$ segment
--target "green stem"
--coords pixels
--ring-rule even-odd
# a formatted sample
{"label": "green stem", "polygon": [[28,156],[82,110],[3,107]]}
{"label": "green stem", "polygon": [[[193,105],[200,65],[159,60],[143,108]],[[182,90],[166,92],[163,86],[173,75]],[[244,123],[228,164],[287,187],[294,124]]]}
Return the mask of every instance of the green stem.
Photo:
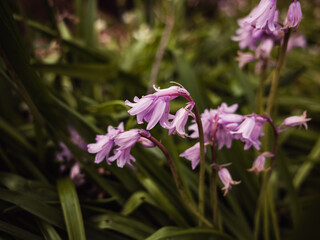
{"label": "green stem", "polygon": [[[205,187],[205,159],[204,148],[205,150],[204,141],[203,127],[202,125],[201,116],[195,104],[194,109],[194,111],[199,134],[200,150],[200,158],[199,183],[199,187],[198,191],[199,204],[198,202],[199,207],[199,211],[202,217],[203,215],[204,217],[205,203],[204,205]],[[200,221],[199,223],[200,227],[202,224]]]}
{"label": "green stem", "polygon": [[[267,196],[264,200],[264,208],[263,206],[264,213],[264,217],[263,215],[264,220],[263,224],[264,228],[264,240],[270,240],[269,231],[269,216],[268,212],[269,208],[268,210],[269,205],[268,204],[268,200],[269,200]],[[267,194],[268,196],[268,193]]]}
{"label": "green stem", "polygon": [[271,114],[277,94],[278,87],[279,83],[280,75],[281,70],[284,63],[287,50],[288,41],[290,36],[291,30],[290,32],[290,28],[285,34],[282,46],[281,47],[277,64],[272,82],[271,88],[268,99],[267,106],[267,111],[266,109],[267,114]]}
{"label": "green stem", "polygon": [[257,113],[259,114],[263,114],[264,110],[264,84],[266,80],[266,76],[267,64],[269,63],[265,59],[261,70],[260,77],[258,92],[257,107]]}
{"label": "green stem", "polygon": [[213,222],[214,226],[218,228],[219,226],[219,220],[218,203],[218,199],[217,192],[218,194],[217,187],[217,171],[216,167],[217,161],[217,153],[215,143],[215,136],[217,131],[218,121],[217,116],[216,118],[213,126],[212,135],[212,142],[211,146],[212,156],[212,165],[211,170],[212,168],[211,175],[211,190],[212,202],[213,218]]}
{"label": "green stem", "polygon": [[278,223],[276,215],[275,206],[274,207],[273,196],[272,189],[269,187],[267,191],[267,195],[269,204],[270,212],[271,216],[272,224],[274,230],[275,240],[280,240],[280,235]]}
{"label": "green stem", "polygon": [[270,178],[277,158],[278,150],[278,133],[276,128],[273,122],[270,118],[268,118],[268,122],[269,122],[272,128],[274,134],[274,138],[273,151],[274,156],[271,160],[270,169],[266,174],[264,178],[260,192],[258,199],[257,209],[255,215],[254,224],[255,228],[254,229],[254,239],[257,240],[259,239],[260,218],[263,205],[264,199],[266,195],[268,184]]}
{"label": "green stem", "polygon": [[184,191],[183,187],[180,180],[173,161],[169,152],[168,151],[157,139],[150,135],[143,132],[140,132],[141,136],[147,138],[155,144],[163,153],[167,159],[170,169],[174,179],[175,184],[182,199],[184,203],[193,214],[198,218],[200,222],[210,227],[213,227],[213,225],[196,209],[188,198]]}

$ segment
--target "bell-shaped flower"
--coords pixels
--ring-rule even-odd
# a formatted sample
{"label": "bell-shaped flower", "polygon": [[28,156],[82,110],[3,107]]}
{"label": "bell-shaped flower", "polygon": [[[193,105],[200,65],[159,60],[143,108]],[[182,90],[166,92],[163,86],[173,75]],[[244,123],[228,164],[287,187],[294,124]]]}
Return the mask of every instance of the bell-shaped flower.
{"label": "bell-shaped flower", "polygon": [[293,0],[289,7],[287,15],[285,20],[284,23],[283,29],[291,29],[289,28],[296,30],[300,24],[302,19],[302,14],[300,2],[296,0]]}
{"label": "bell-shaped flower", "polygon": [[151,141],[146,138],[141,136],[142,131],[144,134],[142,135],[146,136],[150,135],[150,133],[144,130],[140,129],[131,129],[131,130],[120,133],[116,136],[115,135],[114,141],[115,145],[119,147],[115,149],[114,150],[114,156],[110,157],[109,160],[111,162],[117,160],[117,166],[121,168],[122,168],[126,165],[132,166],[131,161],[135,161],[135,159],[130,153],[132,147],[138,142],[140,142],[143,146],[152,147],[155,145],[151,143]]}
{"label": "bell-shaped flower", "polygon": [[307,111],[304,111],[302,115],[300,116],[293,116],[286,118],[280,126],[280,127],[284,125],[288,127],[298,126],[301,127],[302,125],[306,128],[304,129],[308,129],[307,122],[311,120],[311,118],[306,118]]}
{"label": "bell-shaped flower", "polygon": [[220,168],[219,172],[218,170],[218,175],[220,179],[224,186],[222,189],[224,192],[224,197],[232,187],[231,185],[241,184],[241,181],[234,181],[231,176],[230,173],[227,168]]}
{"label": "bell-shaped flower", "polygon": [[271,168],[265,168],[265,164],[266,158],[274,157],[274,154],[269,152],[264,152],[257,157],[253,163],[252,167],[249,169],[247,170],[249,171],[253,171],[257,176],[260,172],[264,171],[267,171]]}
{"label": "bell-shaped flower", "polygon": [[252,10],[250,14],[243,20],[244,23],[248,23],[249,25],[253,26],[258,29],[266,29],[272,31],[276,30],[275,29],[275,25],[274,20],[276,12],[276,6],[277,0],[261,0],[258,6]]}
{"label": "bell-shaped flower", "polygon": [[180,136],[183,137],[186,135],[185,130],[185,126],[187,122],[190,112],[186,109],[184,108],[180,108],[176,113],[171,123],[166,127],[169,131],[169,135],[173,134],[171,133],[176,133]]}
{"label": "bell-shaped flower", "polygon": [[137,115],[137,122],[142,125],[143,121],[148,122],[147,129],[148,130],[152,129],[158,122],[165,128],[169,125],[168,121],[170,116],[169,114],[170,110],[170,101],[177,97],[182,96],[187,99],[193,104],[194,103],[189,93],[185,88],[178,86],[173,86],[169,88],[163,89],[155,88],[156,92],[154,94],[150,94],[141,98],[135,97],[133,103],[127,100],[124,103],[132,108],[127,112],[132,115]]}
{"label": "bell-shaped flower", "polygon": [[261,142],[259,140],[260,136],[264,135],[262,131],[264,123],[268,120],[264,117],[259,115],[253,114],[252,114],[246,118],[240,125],[237,130],[232,132],[234,134],[234,138],[236,139],[240,139],[241,141],[245,142],[245,146],[244,148],[245,150],[249,149],[252,145],[258,150],[260,149]]}
{"label": "bell-shaped flower", "polygon": [[121,122],[118,127],[114,127],[110,126],[108,128],[108,133],[104,135],[97,135],[96,138],[96,143],[88,144],[87,146],[89,154],[90,153],[96,153],[95,162],[95,163],[99,163],[106,159],[107,163],[110,164],[109,157],[110,152],[112,149],[114,145],[114,138],[120,133],[124,131],[124,127],[122,122]]}
{"label": "bell-shaped flower", "polygon": [[256,59],[255,55],[254,55],[251,53],[238,51],[238,56],[234,59],[239,62],[239,68],[241,69],[246,65],[251,62],[255,61]]}
{"label": "bell-shaped flower", "polygon": [[178,156],[186,158],[187,160],[191,161],[192,169],[194,170],[199,163],[200,159],[200,143],[198,142],[193,146],[186,150]]}

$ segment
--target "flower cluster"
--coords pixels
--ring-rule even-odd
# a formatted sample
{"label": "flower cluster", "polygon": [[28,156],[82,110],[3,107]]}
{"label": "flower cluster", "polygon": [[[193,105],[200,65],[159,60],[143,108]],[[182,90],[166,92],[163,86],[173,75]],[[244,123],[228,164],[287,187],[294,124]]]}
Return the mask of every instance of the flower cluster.
{"label": "flower cluster", "polygon": [[[117,160],[117,166],[122,168],[126,165],[132,166],[131,161],[135,161],[135,159],[130,153],[132,147],[139,141],[143,146],[148,147],[154,147],[153,143],[146,138],[141,136],[142,131],[146,135],[151,134],[146,131],[139,129],[132,129],[128,131],[124,131],[124,127],[122,122],[116,127],[108,126],[108,132],[104,135],[96,135],[96,143],[88,144],[88,153],[96,153],[95,163],[101,163],[105,158],[109,166],[112,162]],[[113,151],[114,155],[110,157],[110,153],[114,146],[118,146]]]}
{"label": "flower cluster", "polygon": [[[223,102],[217,109],[206,109],[200,116],[203,129],[204,143],[213,147],[217,144],[219,150],[225,146],[230,149],[233,140],[239,140],[245,143],[244,148],[246,150],[253,146],[256,150],[260,150],[260,138],[264,135],[262,131],[265,123],[268,122],[275,128],[276,134],[286,130],[281,127],[285,127],[299,126],[303,125],[307,128],[306,122],[310,121],[310,118],[306,118],[306,112],[301,116],[295,116],[286,118],[277,129],[273,124],[271,118],[253,113],[248,115],[235,114],[239,104],[234,104],[230,106]],[[173,86],[166,89],[155,88],[156,92],[139,98],[135,97],[133,103],[127,100],[125,103],[132,108],[128,112],[132,115],[136,115],[138,124],[147,123],[147,130],[151,129],[159,122],[161,126],[169,131],[169,135],[175,133],[182,137],[199,138],[200,134],[195,115],[192,111],[195,107],[195,103],[187,90],[181,86]],[[95,163],[101,163],[105,158],[108,164],[117,160],[117,165],[122,168],[126,165],[132,166],[131,162],[136,160],[130,153],[132,147],[138,142],[147,147],[155,147],[154,139],[148,131],[141,129],[133,129],[125,131],[122,123],[117,127],[108,126],[108,132],[104,135],[97,135],[96,142],[88,145],[88,152],[96,154]],[[231,189],[231,185],[239,184],[241,181],[234,181],[226,167],[229,164],[221,165],[216,164],[215,168],[219,169],[218,175],[224,185],[224,196]],[[185,158],[191,162],[192,169],[196,168],[200,160],[200,149],[201,145],[198,141],[195,145],[181,153],[180,156]],[[266,158],[272,158],[275,154],[268,152],[264,152],[257,157],[249,171],[257,173],[268,170],[265,166]],[[184,97],[188,101],[185,107],[178,110],[174,115],[170,114],[170,101],[180,96]],[[191,134],[186,133],[185,128],[189,116],[193,117],[192,123],[188,128]],[[113,156],[110,155],[113,148]]]}
{"label": "flower cluster", "polygon": [[[59,144],[61,148],[60,152],[56,154],[56,159],[61,163],[60,167],[60,171],[63,172],[69,171],[69,175],[71,179],[72,179],[76,186],[80,186],[81,185],[85,182],[84,175],[81,170],[81,166],[80,165],[75,159],[73,155],[68,148],[63,142],[60,142]],[[68,130],[70,134],[70,139],[72,143],[76,145],[80,148],[84,150],[86,149],[86,145],[87,145],[85,142],[77,132],[70,126],[68,126]]]}
{"label": "flower cluster", "polygon": [[[250,52],[246,53],[239,51],[236,59],[239,63],[239,67],[242,68],[248,63],[258,60],[258,64],[256,66],[256,72],[260,72],[265,65],[272,65],[275,63],[270,58],[271,52],[275,45],[279,45],[283,40],[285,33],[290,29],[296,30],[300,23],[302,18],[301,6],[297,0],[293,0],[289,7],[286,19],[283,24],[279,22],[279,12],[276,7],[277,0],[261,0],[258,6],[253,9],[245,18],[238,20],[238,23],[240,27],[236,32],[236,36],[232,37],[232,40],[239,42],[239,46],[241,50],[248,48],[249,50],[254,51],[254,53]],[[289,41],[290,49],[293,47],[305,47],[305,39],[299,35],[300,37],[294,35]]]}

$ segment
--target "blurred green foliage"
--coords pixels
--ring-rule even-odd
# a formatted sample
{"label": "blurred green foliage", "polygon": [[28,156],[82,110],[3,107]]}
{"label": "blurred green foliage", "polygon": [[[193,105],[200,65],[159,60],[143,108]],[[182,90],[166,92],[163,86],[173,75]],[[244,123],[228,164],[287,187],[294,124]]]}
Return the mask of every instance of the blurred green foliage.
{"label": "blurred green foliage", "polygon": [[[5,239],[150,239],[252,239],[253,220],[261,179],[246,171],[254,159],[254,151],[243,151],[243,144],[235,142],[230,150],[223,149],[218,155],[219,163],[233,162],[230,170],[234,178],[243,180],[225,197],[219,192],[219,206],[223,233],[209,228],[196,228],[197,221],[187,210],[180,199],[164,157],[159,150],[135,148],[132,153],[137,159],[134,170],[128,168],[120,169],[113,165],[93,164],[93,157],[71,142],[67,129],[68,125],[74,128],[88,144],[94,141],[95,135],[105,133],[109,124],[115,126],[124,120],[127,129],[137,125],[134,119],[128,115],[124,100],[139,96],[146,95],[155,58],[169,19],[173,22],[159,67],[156,86],[167,87],[173,81],[183,84],[191,93],[201,110],[205,108],[216,108],[221,102],[238,103],[242,114],[249,114],[255,110],[258,77],[251,65],[241,71],[234,59],[239,46],[230,40],[237,28],[236,19],[245,16],[257,2],[248,0],[244,8],[237,8],[231,17],[219,8],[218,1],[175,0],[157,1],[142,0],[136,1],[120,1],[74,0],[64,4],[58,1],[40,0],[27,2],[3,0],[0,4],[0,159],[1,163],[0,182],[0,238]],[[282,135],[280,141],[280,155],[270,184],[281,236],[285,239],[320,239],[317,217],[320,213],[320,145],[319,129],[320,115],[320,35],[319,1],[302,1],[304,17],[298,31],[307,36],[308,48],[292,50],[288,55],[286,65],[282,73],[277,103],[277,122],[290,115],[301,114],[305,108],[312,120],[308,131],[289,130]],[[157,126],[151,133],[163,142],[171,153],[188,194],[195,202],[197,190],[197,170],[192,171],[189,162],[177,156],[194,143],[190,140],[168,137],[166,132]],[[61,165],[57,160],[56,154],[61,150],[60,141],[66,145],[82,168],[87,183],[77,188],[60,169]],[[206,202],[207,216],[210,220],[210,197],[208,192]],[[178,100],[170,106],[175,110],[184,103]],[[286,2],[281,1],[278,8],[286,9]],[[104,174],[99,174],[102,166]]]}

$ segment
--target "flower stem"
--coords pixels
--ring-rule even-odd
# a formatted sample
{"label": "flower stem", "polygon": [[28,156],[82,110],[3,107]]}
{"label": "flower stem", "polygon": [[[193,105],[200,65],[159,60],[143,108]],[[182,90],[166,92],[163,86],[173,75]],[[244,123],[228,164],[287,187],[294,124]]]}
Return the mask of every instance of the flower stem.
{"label": "flower stem", "polygon": [[212,142],[211,146],[212,156],[212,165],[211,170],[212,168],[211,177],[211,192],[212,200],[213,218],[213,222],[214,226],[218,228],[219,226],[219,218],[218,205],[217,186],[217,170],[215,165],[217,164],[217,153],[215,143],[215,136],[217,131],[218,121],[217,116],[216,118],[213,126],[212,135]]}
{"label": "flower stem", "polygon": [[[202,122],[201,120],[201,116],[195,104],[194,109],[195,117],[198,128],[199,135],[200,149],[200,159],[199,182],[198,195],[199,201],[198,203],[199,207],[199,211],[202,217],[203,215],[204,217],[205,203],[204,205],[205,187],[205,160],[204,147],[205,149],[204,142],[204,138]],[[202,224],[200,221],[199,223],[200,227]]]}
{"label": "flower stem", "polygon": [[278,152],[278,133],[276,128],[273,122],[270,118],[267,118],[272,128],[274,135],[273,153],[274,157],[271,160],[270,169],[266,174],[264,179],[262,185],[258,199],[257,209],[255,214],[254,225],[255,225],[254,232],[254,239],[257,240],[259,239],[259,235],[260,219],[261,213],[263,206],[263,205],[267,191],[268,183],[272,173],[276,160]]}
{"label": "flower stem", "polygon": [[271,89],[269,95],[267,104],[267,108],[266,112],[270,115],[273,108],[277,93],[278,86],[279,84],[280,74],[282,67],[284,63],[287,50],[288,41],[290,36],[291,30],[290,32],[290,28],[285,34],[283,42],[280,49],[279,56],[276,68],[274,74],[272,82]]}
{"label": "flower stem", "polygon": [[184,203],[193,214],[198,218],[200,222],[210,227],[214,226],[196,209],[188,198],[184,191],[183,187],[178,175],[172,158],[171,157],[170,153],[168,151],[157,139],[150,135],[148,135],[141,131],[140,135],[146,138],[147,138],[155,144],[163,153],[167,159],[170,169],[174,179],[175,184],[182,199]]}
{"label": "flower stem", "polygon": [[268,60],[264,60],[264,63],[263,63],[260,75],[259,87],[258,89],[257,106],[257,113],[259,114],[263,114],[264,110],[264,84],[266,80],[266,73],[268,62]]}

